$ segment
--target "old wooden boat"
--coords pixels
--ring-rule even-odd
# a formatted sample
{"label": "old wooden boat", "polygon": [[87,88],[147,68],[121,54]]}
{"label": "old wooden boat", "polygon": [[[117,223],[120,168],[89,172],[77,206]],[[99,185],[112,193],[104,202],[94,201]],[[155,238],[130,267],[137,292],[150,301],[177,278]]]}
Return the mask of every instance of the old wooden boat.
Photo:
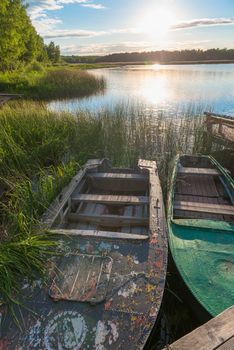
{"label": "old wooden boat", "polygon": [[39,279],[32,287],[26,284],[23,287],[24,296],[23,307],[15,310],[21,324],[22,332],[15,324],[11,317],[2,317],[3,322],[1,335],[9,345],[8,349],[96,349],[100,350],[111,349],[142,349],[148,338],[157,319],[163,295],[167,264],[167,246],[166,229],[162,194],[155,162],[140,160],[136,170],[112,168],[107,160],[90,160],[57,198],[43,217],[43,227],[57,235],[60,245],[61,254],[50,261],[50,279],[44,286]]}
{"label": "old wooden boat", "polygon": [[176,158],[169,194],[168,209],[169,245],[174,262],[183,280],[199,305],[211,316],[215,316],[234,304],[234,183],[228,172],[210,156],[193,156],[183,155]]}

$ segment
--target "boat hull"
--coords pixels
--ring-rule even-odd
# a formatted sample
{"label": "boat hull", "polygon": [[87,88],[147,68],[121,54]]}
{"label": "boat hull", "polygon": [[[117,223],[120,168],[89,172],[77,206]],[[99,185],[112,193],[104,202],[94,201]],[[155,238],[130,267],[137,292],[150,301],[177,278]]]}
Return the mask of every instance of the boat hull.
{"label": "boat hull", "polygon": [[88,162],[75,177],[70,184],[57,198],[42,218],[42,227],[56,236],[59,243],[59,254],[48,261],[49,277],[45,284],[40,279],[31,285],[27,283],[22,290],[22,304],[25,308],[15,307],[15,313],[22,325],[21,331],[15,324],[11,315],[5,311],[1,337],[7,341],[10,349],[70,349],[95,349],[99,350],[114,349],[143,349],[157,319],[163,295],[167,265],[167,239],[163,200],[155,163],[143,161],[139,162],[139,168],[134,171],[130,169],[112,169],[105,160]]}
{"label": "boat hull", "polygon": [[[188,289],[195,299],[201,306],[200,308],[204,318],[217,315],[224,310],[234,304],[234,296],[233,292],[234,278],[234,227],[233,222],[225,220],[228,208],[228,218],[230,218],[233,210],[232,197],[233,182],[225,170],[209,157],[201,157],[203,164],[199,173],[194,176],[195,171],[194,166],[191,171],[191,164],[187,169],[180,171],[180,158],[177,157],[170,186],[170,193],[168,201],[168,223],[169,245],[175,266]],[[228,187],[222,192],[217,192],[217,196],[213,195],[213,189],[211,185],[208,191],[208,196],[204,190],[209,182],[210,176],[214,177],[214,183],[217,184],[218,190],[221,191],[221,186],[225,180]],[[221,204],[216,204],[214,206],[220,205],[220,211],[215,212],[212,208],[212,203],[207,205],[207,202],[211,202],[210,198],[218,203],[222,200]],[[197,184],[193,193],[193,183],[190,181],[194,179],[200,182],[200,188]],[[184,174],[189,167],[189,176],[180,178],[179,172]],[[204,169],[205,175],[205,188],[202,184],[202,173]],[[204,168],[205,163],[210,164],[209,167]],[[222,215],[224,220],[219,220]],[[223,197],[219,199],[221,193]]]}

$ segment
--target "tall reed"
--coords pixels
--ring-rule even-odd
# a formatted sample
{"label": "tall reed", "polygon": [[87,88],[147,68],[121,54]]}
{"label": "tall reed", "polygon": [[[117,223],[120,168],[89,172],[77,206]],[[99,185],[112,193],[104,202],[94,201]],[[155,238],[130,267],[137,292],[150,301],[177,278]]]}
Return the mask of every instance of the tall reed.
{"label": "tall reed", "polygon": [[105,88],[105,82],[104,78],[96,76],[86,71],[75,68],[63,68],[59,67],[47,68],[41,66],[35,62],[22,71],[14,72],[0,73],[0,89],[2,92],[13,93],[19,93],[23,94],[25,98],[32,98],[37,100],[42,99],[49,100],[47,99],[68,98],[86,96],[102,92]]}
{"label": "tall reed", "polygon": [[165,191],[168,174],[168,165],[176,153],[196,153],[204,151],[203,117],[198,113],[191,112],[184,115],[172,118],[162,113],[157,114],[153,111],[147,111],[143,105],[122,105],[96,113],[81,111],[74,115],[49,111],[43,103],[22,102],[3,107],[0,112],[0,190],[5,189],[0,208],[0,237],[2,241],[0,245],[0,274],[1,282],[0,293],[8,300],[14,300],[20,279],[26,276],[33,277],[39,271],[43,272],[42,261],[45,253],[49,252],[55,243],[52,239],[48,241],[42,236],[36,236],[38,220],[53,199],[75,173],[80,165],[84,164],[87,159],[92,158],[106,157],[110,159],[114,166],[135,166],[138,158],[156,159],[158,166],[162,184]]}

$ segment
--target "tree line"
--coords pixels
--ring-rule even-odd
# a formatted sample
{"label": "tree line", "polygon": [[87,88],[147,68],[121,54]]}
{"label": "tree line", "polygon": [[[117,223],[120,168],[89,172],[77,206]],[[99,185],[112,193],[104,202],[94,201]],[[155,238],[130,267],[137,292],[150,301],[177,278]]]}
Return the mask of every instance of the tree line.
{"label": "tree line", "polygon": [[32,24],[22,0],[1,0],[0,3],[0,70],[4,72],[10,70],[14,70],[35,60],[39,62],[57,62],[60,58],[60,48],[52,42],[45,46],[43,39],[38,34]]}
{"label": "tree line", "polygon": [[190,61],[207,61],[234,60],[234,49],[225,49],[213,48],[215,49],[201,50],[203,49],[181,50],[169,51],[163,50],[159,51],[145,52],[120,53],[112,54],[102,57],[100,57],[95,61],[100,62],[142,62],[149,61],[162,63]]}
{"label": "tree line", "polygon": [[120,62],[156,62],[160,63],[181,62],[214,61],[219,61],[234,60],[234,49],[221,49],[218,48],[205,50],[200,49],[182,50],[169,51],[165,50],[147,52],[117,53],[104,56],[62,56],[63,60],[68,63],[85,63]]}

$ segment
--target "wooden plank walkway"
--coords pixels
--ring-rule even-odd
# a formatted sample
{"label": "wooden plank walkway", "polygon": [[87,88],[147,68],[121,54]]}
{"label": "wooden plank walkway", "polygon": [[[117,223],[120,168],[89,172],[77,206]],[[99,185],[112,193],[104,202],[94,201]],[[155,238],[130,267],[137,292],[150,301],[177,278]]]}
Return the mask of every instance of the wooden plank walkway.
{"label": "wooden plank walkway", "polygon": [[234,305],[223,312],[219,315],[193,331],[187,335],[186,335],[172,344],[166,346],[163,350],[234,350]]}
{"label": "wooden plank walkway", "polygon": [[0,93],[0,107],[5,103],[11,99],[21,97],[24,95],[20,94],[12,94]]}
{"label": "wooden plank walkway", "polygon": [[204,113],[206,117],[205,122],[206,132],[209,138],[210,136],[212,140],[212,142],[217,143],[221,145],[227,146],[232,148],[234,145],[234,117],[219,114],[204,112]]}

